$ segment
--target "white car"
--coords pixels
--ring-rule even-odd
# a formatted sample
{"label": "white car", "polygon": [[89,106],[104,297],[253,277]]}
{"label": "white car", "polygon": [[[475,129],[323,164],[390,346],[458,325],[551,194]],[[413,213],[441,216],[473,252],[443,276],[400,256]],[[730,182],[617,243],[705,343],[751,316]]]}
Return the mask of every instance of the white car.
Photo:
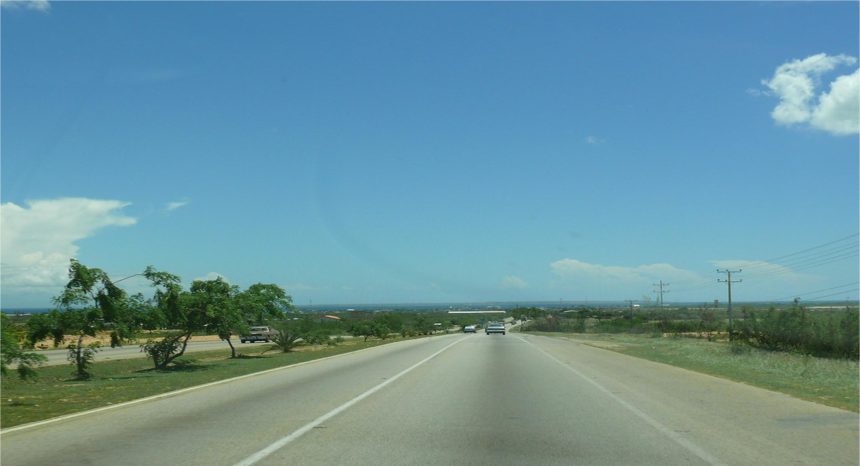
{"label": "white car", "polygon": [[494,333],[500,333],[505,336],[506,330],[504,323],[493,322],[488,324],[485,330],[487,335]]}
{"label": "white car", "polygon": [[475,325],[468,325],[464,326],[464,333],[476,333],[477,326]]}

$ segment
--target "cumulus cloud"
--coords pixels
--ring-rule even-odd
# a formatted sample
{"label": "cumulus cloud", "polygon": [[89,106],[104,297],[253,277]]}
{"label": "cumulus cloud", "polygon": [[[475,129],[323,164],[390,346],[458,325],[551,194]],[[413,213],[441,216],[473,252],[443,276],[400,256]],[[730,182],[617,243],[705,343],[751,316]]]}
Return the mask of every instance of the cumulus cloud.
{"label": "cumulus cloud", "polygon": [[50,4],[48,0],[0,0],[0,4],[3,8],[14,9],[20,8],[46,12],[50,10]]}
{"label": "cumulus cloud", "polygon": [[797,272],[790,268],[782,265],[759,260],[739,260],[712,260],[711,263],[718,269],[742,270],[738,277],[742,279],[743,277],[760,282],[777,278],[783,282],[796,282],[810,280],[810,276]]}
{"label": "cumulus cloud", "polygon": [[820,96],[818,107],[812,113],[811,122],[813,126],[835,134],[854,134],[860,132],[860,68],[852,74],[838,77],[831,83],[830,91]]}
{"label": "cumulus cloud", "polygon": [[619,298],[626,294],[638,292],[643,289],[651,289],[653,283],[660,281],[673,281],[689,283],[702,283],[704,279],[694,272],[678,268],[670,264],[662,263],[633,266],[612,266],[588,263],[574,259],[566,258],[550,264],[551,271],[556,275],[555,285],[566,288],[573,288],[591,292],[604,293],[606,298]]}
{"label": "cumulus cloud", "polygon": [[518,277],[514,276],[506,276],[501,280],[500,287],[504,289],[524,289],[528,287],[528,285],[525,281]]}
{"label": "cumulus cloud", "polygon": [[770,115],[778,123],[787,125],[807,124],[817,129],[840,135],[860,133],[860,74],[856,71],[850,74],[836,77],[830,84],[828,91],[820,91],[822,77],[840,66],[850,66],[857,63],[857,58],[845,55],[831,56],[821,53],[806,58],[790,61],[779,66],[770,80],[763,80],[762,84],[768,88],[768,94],[778,97],[779,102]]}
{"label": "cumulus cloud", "polygon": [[75,242],[91,236],[99,229],[110,226],[128,226],[136,223],[136,219],[120,214],[121,209],[130,204],[119,201],[78,198],[60,198],[62,199],[31,201],[24,207],[11,203],[0,204],[0,248],[2,252],[2,263],[0,267],[4,293],[30,290],[39,288],[63,286],[67,280],[67,271],[70,258],[75,257],[79,249]]}

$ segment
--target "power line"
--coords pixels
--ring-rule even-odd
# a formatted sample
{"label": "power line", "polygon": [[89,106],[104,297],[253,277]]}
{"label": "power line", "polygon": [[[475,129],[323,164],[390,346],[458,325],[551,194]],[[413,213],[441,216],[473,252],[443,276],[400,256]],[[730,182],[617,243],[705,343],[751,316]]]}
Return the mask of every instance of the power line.
{"label": "power line", "polygon": [[811,247],[803,250],[766,260],[765,262],[773,262],[789,257],[801,254],[807,252],[815,250],[826,246],[840,242],[850,238],[857,238],[860,234],[860,233],[855,233],[842,238],[837,239],[820,245]]}
{"label": "power line", "polygon": [[836,260],[852,256],[847,253],[856,253],[858,249],[858,242],[856,238],[859,234],[853,234],[848,236],[799,251],[768,259],[744,265],[749,270],[769,267],[775,265],[780,265],[784,267],[795,267],[803,265],[811,261],[816,261],[825,258],[834,258]]}
{"label": "power line", "polygon": [[853,253],[845,254],[838,256],[822,258],[818,258],[817,260],[811,260],[799,266],[792,268],[790,268],[781,264],[769,264],[776,267],[780,267],[780,269],[768,274],[761,268],[764,266],[759,266],[757,270],[753,267],[747,267],[747,270],[753,269],[760,274],[765,275],[765,279],[773,279],[810,269],[837,262],[853,257],[857,257],[860,253],[856,252]]}
{"label": "power line", "polygon": [[[795,294],[794,295],[782,297],[771,300],[772,301],[781,301],[787,299],[792,299],[796,297],[802,297],[806,299],[811,299],[806,297],[806,296],[847,287],[854,287],[858,286],[858,282],[852,282],[846,284],[807,292]],[[845,291],[841,291],[836,293],[837,294],[843,293]]]}
{"label": "power line", "polygon": [[806,298],[807,301],[819,300],[823,298],[839,295],[844,295],[842,294],[849,293],[859,291],[860,291],[860,287],[852,289],[850,289],[824,295],[809,297],[811,298]]}

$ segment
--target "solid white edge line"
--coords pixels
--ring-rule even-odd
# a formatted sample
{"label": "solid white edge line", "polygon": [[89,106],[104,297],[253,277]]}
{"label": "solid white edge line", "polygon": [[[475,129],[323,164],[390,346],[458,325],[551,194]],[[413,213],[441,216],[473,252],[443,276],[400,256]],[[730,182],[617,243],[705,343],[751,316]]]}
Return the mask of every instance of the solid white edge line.
{"label": "solid white edge line", "polygon": [[294,368],[305,365],[324,361],[330,359],[351,355],[387,346],[389,345],[380,345],[326,357],[274,368],[199,385],[129,401],[117,404],[61,416],[12,427],[6,429],[0,430],[0,436],[5,434],[37,427],[79,417],[128,406],[169,397],[200,389],[279,371]]}
{"label": "solid white edge line", "polygon": [[401,377],[434,358],[451,347],[464,340],[460,338],[424,359],[343,404],[305,425],[288,435],[276,441],[241,461],[235,464],[235,466],[250,466],[254,464],[302,436],[309,431],[326,421],[348,409],[357,403],[370,396]]}
{"label": "solid white edge line", "polygon": [[725,466],[722,462],[691,441],[681,436],[677,433],[662,424],[634,406],[616,395],[609,390],[571,366],[563,362],[541,348],[519,336],[517,336],[520,340],[534,348],[587,382],[624,407],[641,419],[669,438],[707,463],[713,466]]}

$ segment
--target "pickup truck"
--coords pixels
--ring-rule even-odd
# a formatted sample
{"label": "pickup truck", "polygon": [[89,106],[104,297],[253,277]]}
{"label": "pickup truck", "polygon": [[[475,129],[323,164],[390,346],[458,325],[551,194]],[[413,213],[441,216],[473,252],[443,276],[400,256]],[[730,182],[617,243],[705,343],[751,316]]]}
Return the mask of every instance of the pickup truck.
{"label": "pickup truck", "polygon": [[278,333],[267,326],[254,326],[249,329],[248,335],[241,335],[240,338],[241,343],[250,342],[255,342],[259,341],[268,342],[273,339]]}

